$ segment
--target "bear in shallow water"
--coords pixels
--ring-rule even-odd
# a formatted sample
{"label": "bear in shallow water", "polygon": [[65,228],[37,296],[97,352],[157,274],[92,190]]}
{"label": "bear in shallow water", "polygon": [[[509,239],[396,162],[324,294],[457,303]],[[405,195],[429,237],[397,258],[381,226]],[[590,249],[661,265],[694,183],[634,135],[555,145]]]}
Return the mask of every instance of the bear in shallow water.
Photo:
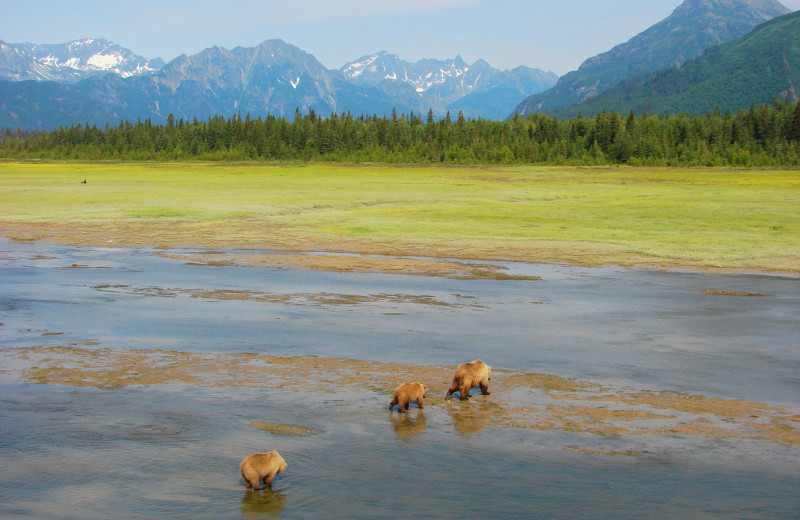
{"label": "bear in shallow water", "polygon": [[260,483],[264,482],[267,486],[271,486],[273,479],[277,474],[282,472],[287,468],[287,464],[277,451],[274,450],[266,453],[255,453],[247,456],[240,464],[240,470],[242,477],[246,484],[247,488],[251,488],[259,491]]}
{"label": "bear in shallow water", "polygon": [[478,386],[483,395],[489,395],[488,387],[488,383],[491,378],[491,366],[487,365],[482,360],[474,360],[473,362],[460,364],[457,368],[453,381],[446,395],[446,401],[450,402],[452,396],[457,390],[460,394],[460,400],[466,400],[469,398],[469,392],[471,388]]}
{"label": "bear in shallow water", "polygon": [[416,401],[419,408],[423,408],[423,398],[425,397],[427,389],[424,385],[418,382],[414,382],[412,383],[406,383],[399,386],[395,389],[392,400],[389,406],[389,411],[392,411],[393,406],[397,405],[398,412],[402,413],[409,408],[409,404],[413,401]]}

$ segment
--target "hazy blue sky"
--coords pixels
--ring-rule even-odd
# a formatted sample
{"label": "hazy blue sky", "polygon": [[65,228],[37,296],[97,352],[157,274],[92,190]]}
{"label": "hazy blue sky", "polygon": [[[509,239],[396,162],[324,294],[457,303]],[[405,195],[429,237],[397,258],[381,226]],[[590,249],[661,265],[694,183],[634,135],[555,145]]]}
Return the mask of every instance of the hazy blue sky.
{"label": "hazy blue sky", "polygon": [[[459,54],[470,64],[481,57],[502,70],[524,64],[563,74],[577,68],[584,59],[606,51],[668,16],[683,0],[254,0],[81,0],[77,1],[27,0],[4,2],[0,24],[0,40],[12,43],[60,43],[82,38],[107,38],[148,58],[161,57],[167,62],[183,53],[192,54],[215,45],[230,48],[238,46],[252,47],[267,39],[280,38],[317,57],[327,68],[337,68],[366,54],[387,50],[409,61],[430,58],[447,59]],[[792,10],[800,9],[800,0],[782,0]]]}

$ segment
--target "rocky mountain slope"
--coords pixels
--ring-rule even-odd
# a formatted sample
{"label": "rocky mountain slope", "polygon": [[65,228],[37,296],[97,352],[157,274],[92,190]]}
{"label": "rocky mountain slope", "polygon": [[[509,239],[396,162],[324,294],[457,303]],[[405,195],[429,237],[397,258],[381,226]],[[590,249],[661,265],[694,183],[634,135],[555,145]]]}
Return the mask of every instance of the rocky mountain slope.
{"label": "rocky mountain slope", "polygon": [[413,63],[400,59],[397,55],[382,51],[375,54],[362,57],[340,68],[346,78],[356,84],[380,89],[400,106],[412,107],[417,113],[425,113],[431,109],[440,116],[448,111],[463,112],[466,117],[481,117],[491,119],[501,119],[522,99],[531,93],[540,92],[554,85],[559,77],[553,73],[523,66],[510,70],[502,71],[492,67],[483,59],[469,65],[459,56],[451,60],[426,59]]}

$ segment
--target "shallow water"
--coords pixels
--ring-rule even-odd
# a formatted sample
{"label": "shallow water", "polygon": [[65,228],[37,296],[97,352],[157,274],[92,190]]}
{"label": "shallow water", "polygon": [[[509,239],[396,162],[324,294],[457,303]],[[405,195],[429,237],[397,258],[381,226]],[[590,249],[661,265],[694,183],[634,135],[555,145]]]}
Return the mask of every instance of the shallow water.
{"label": "shallow water", "polygon": [[[619,439],[574,433],[502,428],[459,422],[458,412],[489,403],[492,396],[412,410],[402,418],[384,411],[390,397],[379,392],[310,394],[273,389],[267,380],[263,389],[205,388],[164,385],[107,390],[26,383],[13,377],[14,367],[6,368],[0,389],[0,518],[45,518],[376,518],[465,516],[499,518],[796,518],[800,507],[799,448],[764,442],[661,436]],[[418,276],[191,265],[143,249],[75,248],[47,244],[0,242],[0,348],[88,344],[89,348],[140,349],[329,356],[447,366],[480,357],[498,369],[552,374],[621,387],[676,391],[766,402],[800,410],[800,279],[760,275],[727,275],[502,263],[512,273],[543,277],[541,281],[459,280]],[[278,449],[290,466],[269,491],[247,492],[238,475],[238,463],[250,452]],[[322,431],[310,436],[273,435],[250,425],[255,421],[295,424]],[[200,291],[225,290],[261,295],[262,299],[197,298]],[[595,444],[606,452],[635,449],[627,456],[568,450]],[[704,295],[703,290],[764,294],[760,296]],[[373,295],[367,301],[347,297]]]}
{"label": "shallow water", "polygon": [[[337,395],[328,400],[298,403],[296,397],[269,391],[215,391],[179,388],[105,391],[31,385],[3,397],[2,470],[0,477],[0,515],[4,518],[261,518],[273,515],[288,518],[381,518],[450,516],[504,518],[796,518],[798,501],[796,461],[762,466],[760,458],[740,453],[730,457],[708,456],[707,448],[725,453],[725,443],[705,443],[673,451],[660,448],[631,457],[573,453],[554,448],[554,443],[569,442],[569,435],[491,429],[459,433],[442,408],[411,409],[406,418],[384,412],[384,397]],[[249,452],[277,449],[290,466],[275,479],[272,489],[259,492],[246,491],[238,476],[238,462]],[[252,419],[283,420],[326,430],[311,437],[275,436],[247,426]]]}
{"label": "shallow water", "polygon": [[[608,382],[653,390],[671,390],[779,403],[797,403],[800,384],[800,278],[758,275],[729,275],[505,263],[511,273],[540,276],[542,281],[460,280],[419,276],[191,265],[158,256],[152,249],[79,249],[53,245],[0,242],[1,319],[0,338],[5,346],[52,345],[86,342],[117,348],[171,349],[202,352],[253,352],[282,355],[313,355],[432,364],[454,364],[481,357],[494,367]],[[295,295],[290,302],[206,299],[191,296],[197,290],[243,290],[276,295]],[[312,297],[320,295],[428,296],[445,305],[429,305],[406,298],[377,298],[375,302],[323,304]],[[756,297],[708,295],[703,289],[764,294]]]}

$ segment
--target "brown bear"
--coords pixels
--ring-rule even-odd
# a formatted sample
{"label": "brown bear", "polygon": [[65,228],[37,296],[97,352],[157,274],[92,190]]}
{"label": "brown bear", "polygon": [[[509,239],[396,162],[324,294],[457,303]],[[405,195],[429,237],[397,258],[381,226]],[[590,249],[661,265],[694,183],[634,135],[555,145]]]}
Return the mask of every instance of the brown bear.
{"label": "brown bear", "polygon": [[282,472],[287,468],[287,464],[277,451],[274,450],[267,453],[255,453],[247,456],[240,464],[240,471],[247,488],[251,488],[258,491],[262,480],[267,486],[271,486],[273,479],[277,474]]}
{"label": "brown bear", "polygon": [[416,401],[419,408],[423,408],[423,398],[425,397],[427,389],[424,385],[418,382],[411,383],[406,383],[402,384],[395,389],[392,400],[389,406],[389,411],[391,412],[394,405],[397,405],[398,412],[401,413],[408,409],[411,402]]}
{"label": "brown bear", "polygon": [[491,378],[491,366],[487,365],[482,360],[474,360],[473,362],[460,364],[457,368],[451,385],[446,395],[446,401],[450,403],[452,394],[459,391],[461,400],[467,400],[469,397],[469,392],[471,388],[479,386],[483,395],[489,395],[488,388],[488,382]]}

